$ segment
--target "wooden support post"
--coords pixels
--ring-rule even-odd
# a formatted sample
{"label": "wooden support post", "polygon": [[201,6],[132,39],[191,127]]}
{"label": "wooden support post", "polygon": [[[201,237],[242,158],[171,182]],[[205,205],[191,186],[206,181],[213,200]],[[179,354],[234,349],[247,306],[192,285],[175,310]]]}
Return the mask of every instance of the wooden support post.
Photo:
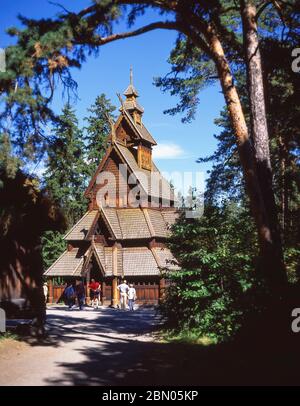
{"label": "wooden support post", "polygon": [[89,305],[90,303],[90,291],[89,287],[90,283],[90,269],[89,269],[86,274],[86,304]]}
{"label": "wooden support post", "polygon": [[117,287],[118,285],[118,281],[117,276],[113,276],[112,285],[112,307],[117,307],[119,300],[118,295],[118,291]]}
{"label": "wooden support post", "polygon": [[164,299],[165,291],[165,279],[161,278],[159,281],[159,302],[160,302]]}
{"label": "wooden support post", "polygon": [[53,280],[51,277],[49,280],[49,294],[48,303],[52,304],[53,302]]}
{"label": "wooden support post", "polygon": [[113,275],[112,286],[112,307],[117,307],[119,301],[118,294],[118,288],[117,290],[118,282],[118,245],[119,244],[115,243],[112,248],[112,271]]}
{"label": "wooden support post", "polygon": [[105,294],[106,289],[106,285],[105,281],[102,281],[101,294],[101,302],[103,306],[106,298],[106,292]]}

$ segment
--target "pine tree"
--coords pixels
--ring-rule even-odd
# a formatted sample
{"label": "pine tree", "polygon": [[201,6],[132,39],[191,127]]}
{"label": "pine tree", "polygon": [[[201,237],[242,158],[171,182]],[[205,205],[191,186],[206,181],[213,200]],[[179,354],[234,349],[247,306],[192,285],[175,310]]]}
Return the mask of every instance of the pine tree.
{"label": "pine tree", "polygon": [[7,133],[3,133],[1,134],[0,135],[0,166],[1,170],[5,172],[8,178],[14,178],[15,175],[18,169],[20,168],[21,164],[21,160],[13,154],[12,149],[12,148],[9,136]]}
{"label": "pine tree", "polygon": [[58,231],[46,231],[42,238],[42,249],[43,265],[45,270],[52,265],[59,257],[63,253],[66,248],[66,242],[63,238],[64,234]]}
{"label": "pine tree", "polygon": [[87,125],[85,128],[86,131],[84,139],[85,139],[86,156],[88,164],[88,173],[91,177],[95,172],[98,165],[105,152],[106,146],[106,139],[110,131],[110,125],[108,120],[108,116],[114,119],[113,113],[116,108],[112,105],[110,100],[103,94],[97,97],[94,103],[87,111],[91,114],[85,118]]}
{"label": "pine tree", "polygon": [[45,179],[45,185],[52,198],[62,209],[66,217],[69,228],[85,213],[87,206],[87,202],[83,196],[86,183],[87,169],[87,165],[85,161],[84,152],[85,149],[82,137],[82,132],[78,127],[78,121],[73,110],[69,104],[64,106],[57,125],[54,129],[54,139],[48,150],[48,159],[46,164]]}

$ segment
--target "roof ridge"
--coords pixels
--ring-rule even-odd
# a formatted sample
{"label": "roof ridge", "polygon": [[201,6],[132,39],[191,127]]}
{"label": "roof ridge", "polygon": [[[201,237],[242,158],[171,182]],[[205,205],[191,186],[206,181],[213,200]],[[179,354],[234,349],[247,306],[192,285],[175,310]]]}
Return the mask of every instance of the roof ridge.
{"label": "roof ridge", "polygon": [[116,240],[117,238],[117,237],[109,220],[104,210],[104,207],[101,207],[101,211],[103,212],[105,220],[109,226],[110,229]]}
{"label": "roof ridge", "polygon": [[158,268],[162,268],[161,264],[160,259],[155,251],[155,248],[154,247],[150,247],[150,250],[157,264]]}
{"label": "roof ridge", "polygon": [[63,239],[66,239],[67,235],[69,235],[74,228],[79,224],[81,220],[82,220],[91,212],[96,210],[90,210],[88,211],[74,224],[71,228],[63,237]]}
{"label": "roof ridge", "polygon": [[85,270],[85,269],[89,262],[91,257],[93,245],[93,240],[91,244],[91,245],[87,250],[84,255],[86,255],[88,251],[88,254],[85,259],[83,265],[81,272],[81,275]]}
{"label": "roof ridge", "polygon": [[116,208],[116,214],[118,222],[121,235],[122,240],[123,238],[123,232],[120,221],[119,215],[118,211],[119,213],[119,208]]}
{"label": "roof ridge", "polygon": [[93,220],[89,230],[88,231],[84,239],[84,240],[88,240],[87,236],[88,237],[92,232],[92,239],[93,241],[95,227],[98,222],[100,214],[100,212],[99,207],[98,209],[92,210],[90,211],[95,211],[97,212]]}
{"label": "roof ridge", "polygon": [[79,263],[78,264],[76,268],[75,266],[74,272],[73,270],[72,276],[75,275],[76,272],[80,265],[82,265],[82,262],[84,262],[83,255],[80,259]]}
{"label": "roof ridge", "polygon": [[[125,147],[122,145],[116,142],[115,145],[115,146],[118,150],[124,160],[130,169],[132,173],[135,173],[135,171],[130,164],[119,147],[120,145],[125,148],[131,153],[131,151],[126,147]],[[144,186],[139,181],[139,183],[142,187],[147,196],[149,196],[149,191],[145,190]],[[140,168],[139,169],[140,171]]]}
{"label": "roof ridge", "polygon": [[100,173],[102,171],[103,167],[104,166],[112,151],[113,147],[111,144],[106,150],[104,155],[101,160],[96,170],[89,183],[89,184],[84,193],[84,197],[85,195],[87,197],[90,192],[91,189],[95,183],[97,178],[99,172]]}
{"label": "roof ridge", "polygon": [[[129,120],[131,124],[134,128],[138,134],[141,139],[145,140],[145,139],[141,133],[139,129],[131,116],[126,109],[123,109],[122,112],[122,114],[124,110],[124,114]],[[146,141],[150,142],[152,144],[157,145],[157,144],[153,137],[148,130],[147,130],[154,142],[153,144],[153,142],[146,139]],[[144,124],[143,123],[143,127],[142,125],[141,128],[146,128]]]}
{"label": "roof ridge", "polygon": [[[93,252],[93,253],[95,256],[99,266],[102,268],[105,277],[106,271],[105,255],[104,248],[103,251],[104,259],[104,263],[103,265],[100,257],[99,256],[96,247],[96,243],[94,242],[92,246]],[[98,242],[99,246],[103,247],[103,244],[99,243]]]}
{"label": "roof ridge", "polygon": [[151,222],[151,221],[147,208],[141,208],[142,211],[146,222],[150,233],[150,236],[153,237],[155,236],[155,231],[153,226]]}
{"label": "roof ridge", "polygon": [[43,273],[44,275],[52,269],[50,268],[54,268],[53,267],[65,254],[69,252],[67,249],[57,258],[57,260]]}

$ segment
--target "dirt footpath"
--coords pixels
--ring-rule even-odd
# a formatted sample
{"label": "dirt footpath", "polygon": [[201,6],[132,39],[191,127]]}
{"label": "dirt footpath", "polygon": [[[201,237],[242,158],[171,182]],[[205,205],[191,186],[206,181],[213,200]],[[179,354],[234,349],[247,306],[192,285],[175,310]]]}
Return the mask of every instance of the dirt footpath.
{"label": "dirt footpath", "polygon": [[83,311],[76,310],[70,311],[63,307],[53,307],[48,310],[47,322],[48,338],[40,343],[34,340],[27,343],[10,341],[0,344],[0,385],[41,385],[45,386],[60,385],[221,385],[268,385],[299,384],[298,371],[299,350],[294,354],[287,346],[277,345],[273,349],[269,342],[260,348],[254,340],[241,348],[235,343],[228,345],[205,346],[179,343],[173,344],[159,342],[156,333],[160,320],[154,309],[142,309],[132,312],[106,308],[97,310],[87,309]]}

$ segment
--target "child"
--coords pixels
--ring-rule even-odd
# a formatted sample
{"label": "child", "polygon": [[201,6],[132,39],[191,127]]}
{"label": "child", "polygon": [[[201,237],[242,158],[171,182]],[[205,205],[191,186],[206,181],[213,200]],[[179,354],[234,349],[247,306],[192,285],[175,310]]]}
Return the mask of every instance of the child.
{"label": "child", "polygon": [[130,311],[134,311],[134,303],[137,297],[136,293],[136,289],[135,289],[133,284],[130,284],[129,286],[128,295],[128,299],[129,309]]}

